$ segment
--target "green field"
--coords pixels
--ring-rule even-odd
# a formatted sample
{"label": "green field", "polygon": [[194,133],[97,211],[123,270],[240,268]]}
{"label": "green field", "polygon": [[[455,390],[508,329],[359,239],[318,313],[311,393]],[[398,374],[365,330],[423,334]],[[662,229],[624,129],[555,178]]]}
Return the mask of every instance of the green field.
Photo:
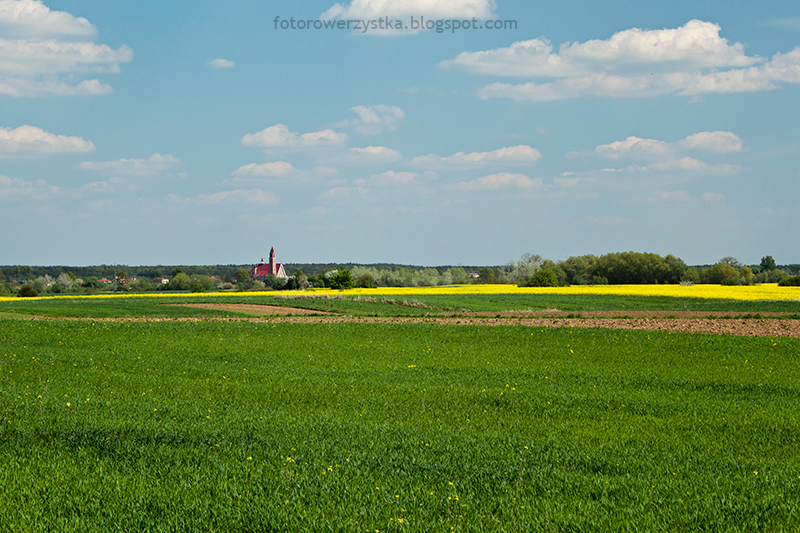
{"label": "green field", "polygon": [[[17,298],[0,302],[0,316],[90,317],[94,318],[117,317],[246,317],[254,313],[180,307],[175,304],[198,303],[259,304],[284,306],[359,316],[420,316],[428,314],[458,314],[468,312],[539,311],[556,309],[569,312],[581,312],[611,310],[632,311],[654,310],[671,311],[726,312],[732,315],[771,312],[792,313],[800,316],[800,301],[745,301],[713,299],[599,295],[522,294],[377,296],[366,300],[351,296],[327,299],[282,299],[268,293],[236,293],[221,295],[192,295],[86,298],[64,296],[35,299]],[[266,308],[262,314],[270,314]]]}
{"label": "green field", "polygon": [[[800,340],[628,331],[416,324],[311,324],[224,322],[120,322],[7,320],[22,313],[82,316],[142,316],[160,312],[202,314],[206,311],[162,306],[146,299],[105,300],[90,309],[80,300],[57,299],[0,305],[0,489],[0,531],[639,531],[798,531],[800,520]],[[343,305],[374,305],[363,313],[420,311],[396,305],[352,301]],[[530,306],[533,302],[501,298],[498,302],[460,301],[474,307]],[[575,311],[588,304],[572,301]]]}

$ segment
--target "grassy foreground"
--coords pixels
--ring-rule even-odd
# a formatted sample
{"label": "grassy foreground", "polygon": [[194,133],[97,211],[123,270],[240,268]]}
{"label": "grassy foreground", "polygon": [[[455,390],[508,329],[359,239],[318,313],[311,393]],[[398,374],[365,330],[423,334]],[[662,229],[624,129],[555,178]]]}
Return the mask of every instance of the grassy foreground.
{"label": "grassy foreground", "polygon": [[112,323],[0,320],[0,529],[11,531],[585,531],[796,531],[800,526],[800,340],[751,338],[628,331],[437,325],[186,323]]}

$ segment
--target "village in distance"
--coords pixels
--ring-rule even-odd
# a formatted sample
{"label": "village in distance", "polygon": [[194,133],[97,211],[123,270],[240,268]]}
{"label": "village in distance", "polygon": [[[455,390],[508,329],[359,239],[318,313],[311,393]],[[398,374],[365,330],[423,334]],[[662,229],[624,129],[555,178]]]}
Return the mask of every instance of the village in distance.
{"label": "village in distance", "polygon": [[12,265],[0,266],[0,296],[34,296],[48,294],[89,294],[103,292],[189,291],[193,292],[298,290],[325,288],[338,290],[354,288],[407,287],[477,284],[514,284],[520,286],[548,286],[626,284],[685,284],[706,283],[726,285],[749,285],[763,283],[778,283],[782,285],[800,285],[800,263],[778,265],[771,255],[763,256],[759,264],[745,265],[733,257],[724,257],[714,264],[689,266],[679,257],[632,251],[594,255],[575,256],[559,261],[544,259],[539,255],[526,253],[517,261],[512,260],[502,265],[429,267],[391,264],[279,263],[272,247],[266,259],[251,265],[199,265],[149,266],[107,265],[73,267]]}

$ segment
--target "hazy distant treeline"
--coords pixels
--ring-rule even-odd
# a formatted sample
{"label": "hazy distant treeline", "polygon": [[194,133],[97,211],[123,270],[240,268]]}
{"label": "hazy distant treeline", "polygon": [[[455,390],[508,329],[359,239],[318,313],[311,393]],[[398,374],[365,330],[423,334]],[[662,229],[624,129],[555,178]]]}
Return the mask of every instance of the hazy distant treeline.
{"label": "hazy distant treeline", "polygon": [[630,251],[600,255],[573,256],[561,261],[547,260],[536,254],[524,254],[519,261],[512,260],[500,266],[451,266],[427,267],[386,264],[284,264],[284,269],[291,279],[285,280],[271,276],[264,280],[251,280],[249,273],[253,265],[207,265],[163,266],[98,265],[78,267],[17,265],[0,267],[0,295],[17,294],[22,285],[27,285],[26,294],[41,293],[73,293],[117,290],[122,291],[189,290],[198,291],[221,290],[261,290],[302,289],[310,287],[330,287],[429,286],[480,283],[509,283],[525,286],[545,286],[599,284],[643,284],[712,283],[731,285],[780,282],[798,274],[798,265],[777,265],[771,255],[763,257],[759,264],[744,265],[732,257],[726,257],[712,265],[687,266],[684,261],[673,255],[664,256]]}

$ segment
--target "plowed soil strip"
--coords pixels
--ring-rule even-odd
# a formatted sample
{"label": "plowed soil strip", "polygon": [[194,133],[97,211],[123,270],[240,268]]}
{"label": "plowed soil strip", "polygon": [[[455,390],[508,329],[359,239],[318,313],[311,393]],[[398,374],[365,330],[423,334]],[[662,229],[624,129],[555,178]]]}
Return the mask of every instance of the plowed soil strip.
{"label": "plowed soil strip", "polygon": [[301,308],[271,305],[249,304],[225,304],[211,303],[207,304],[201,303],[195,303],[193,304],[166,304],[177,307],[186,307],[212,309],[251,312],[267,315],[329,315],[329,312],[312,310]]}
{"label": "plowed soil strip", "polygon": [[501,326],[520,325],[534,327],[580,328],[601,328],[627,330],[640,330],[746,336],[781,337],[800,337],[800,320],[782,319],[720,319],[698,318],[694,319],[652,318],[498,318],[468,317],[393,317],[298,316],[253,317],[249,318],[240,317],[232,318],[208,317],[170,318],[143,318],[137,317],[115,318],[56,318],[37,316],[31,320],[89,320],[99,322],[189,322],[218,321],[266,323],[356,323],[383,324],[435,324]]}

